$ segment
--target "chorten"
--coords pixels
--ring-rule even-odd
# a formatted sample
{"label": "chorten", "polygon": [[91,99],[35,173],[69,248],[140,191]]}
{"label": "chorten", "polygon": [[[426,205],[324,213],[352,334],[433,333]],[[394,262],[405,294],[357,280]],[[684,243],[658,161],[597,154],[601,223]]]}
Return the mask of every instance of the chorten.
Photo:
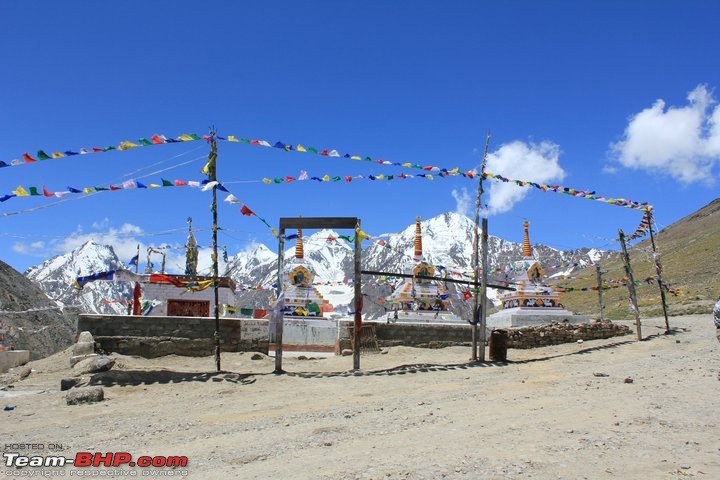
{"label": "chorten", "polygon": [[322,317],[323,305],[329,304],[313,285],[314,274],[311,267],[304,259],[304,251],[302,239],[302,230],[298,228],[295,250],[295,258],[288,264],[287,271],[287,281],[284,287],[285,293],[285,309],[284,314],[287,316],[310,317]]}
{"label": "chorten", "polygon": [[502,305],[502,310],[487,317],[487,328],[526,326],[552,323],[557,322],[582,323],[589,321],[589,316],[577,315],[565,309],[560,300],[560,293],[556,291],[544,281],[545,273],[539,261],[534,258],[529,237],[529,223],[525,220],[524,225],[523,250],[523,259],[515,262],[511,268],[512,281],[516,286],[516,290],[508,293],[497,295]]}
{"label": "chorten", "polygon": [[413,258],[403,273],[413,276],[403,280],[397,287],[386,302],[386,307],[389,312],[386,320],[391,323],[396,321],[407,322],[421,322],[425,323],[432,322],[452,321],[456,319],[448,310],[448,295],[446,291],[435,285],[434,281],[424,277],[434,277],[436,272],[435,267],[423,259],[421,220],[418,215],[416,222]]}

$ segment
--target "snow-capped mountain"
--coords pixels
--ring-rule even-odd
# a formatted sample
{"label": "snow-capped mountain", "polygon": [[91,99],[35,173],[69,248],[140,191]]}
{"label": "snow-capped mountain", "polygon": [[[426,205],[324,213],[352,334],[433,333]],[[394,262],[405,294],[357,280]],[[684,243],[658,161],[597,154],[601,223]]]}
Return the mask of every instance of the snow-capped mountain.
{"label": "snow-capped mountain", "polygon": [[[26,276],[39,285],[50,297],[67,305],[74,305],[86,312],[124,313],[124,307],[119,303],[106,303],[115,299],[131,298],[131,286],[120,282],[93,282],[87,285],[80,295],[76,295],[72,283],[76,276],[118,269],[122,264],[111,247],[88,242],[73,252],[53,258],[27,271]],[[313,268],[319,292],[339,310],[353,310],[347,305],[352,301],[353,281],[354,246],[332,230],[320,230],[303,237],[304,260]],[[474,224],[468,217],[454,213],[447,213],[421,221],[423,254],[425,261],[445,268],[449,278],[469,280],[468,276],[472,271],[472,250]],[[228,274],[241,289],[236,305],[245,307],[266,308],[275,291],[271,287],[277,283],[277,245],[256,244],[232,257],[227,267]],[[415,223],[396,234],[387,234],[373,240],[362,252],[361,265],[363,270],[402,273],[413,263]],[[566,251],[561,251],[535,243],[532,254],[540,261],[549,276],[562,274],[566,275],[606,256],[606,252],[584,248]],[[506,278],[502,270],[513,262],[522,258],[522,245],[489,235],[488,243],[489,283]],[[377,318],[385,312],[380,299],[391,293],[391,287],[380,283],[377,277],[367,275],[362,278],[366,318]],[[469,314],[471,302],[451,298],[451,307],[455,313],[464,318]],[[284,259],[286,264],[294,260],[296,239],[288,239],[285,243]],[[447,283],[449,294],[468,290],[469,286]],[[489,298],[495,298],[496,292],[489,290]]]}
{"label": "snow-capped mountain", "polygon": [[123,268],[123,264],[118,258],[111,246],[102,245],[89,241],[77,249],[67,254],[57,256],[27,270],[25,276],[39,286],[49,298],[62,304],[66,307],[71,307],[85,313],[127,313],[127,307],[118,301],[132,298],[132,286],[126,283],[120,282],[97,281],[89,283],[80,292],[72,285],[77,276],[84,276]]}

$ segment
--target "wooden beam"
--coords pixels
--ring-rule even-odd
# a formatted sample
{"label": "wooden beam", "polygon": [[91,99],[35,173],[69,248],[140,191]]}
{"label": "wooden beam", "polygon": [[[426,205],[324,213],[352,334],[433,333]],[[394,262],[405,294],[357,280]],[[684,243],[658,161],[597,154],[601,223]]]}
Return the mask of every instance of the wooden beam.
{"label": "wooden beam", "polygon": [[350,229],[354,230],[360,219],[353,217],[282,217],[279,224],[281,229],[322,229],[326,228],[331,229]]}

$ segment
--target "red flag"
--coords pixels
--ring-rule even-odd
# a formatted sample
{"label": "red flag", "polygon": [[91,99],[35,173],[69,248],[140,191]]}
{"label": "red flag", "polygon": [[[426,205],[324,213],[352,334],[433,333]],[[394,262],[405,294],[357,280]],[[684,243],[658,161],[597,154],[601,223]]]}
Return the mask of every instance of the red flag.
{"label": "red flag", "polygon": [[469,300],[468,299],[472,298],[472,294],[468,291],[463,291],[465,292],[462,292],[464,301],[465,300]]}
{"label": "red flag", "polygon": [[246,205],[243,205],[241,208],[241,213],[244,215],[251,216],[256,214],[250,210]]}
{"label": "red flag", "polygon": [[350,176],[345,176],[346,183],[347,181],[348,183],[352,181],[352,177]]}
{"label": "red flag", "polygon": [[289,176],[286,176],[285,179],[286,183],[289,183],[297,179],[294,178]]}
{"label": "red flag", "polygon": [[158,135],[154,135],[151,137],[151,141],[155,144],[161,144],[166,143],[165,139],[164,139]]}
{"label": "red flag", "polygon": [[328,150],[323,150],[320,154],[320,155],[327,156],[328,156]]}
{"label": "red flag", "polygon": [[188,182],[187,181],[175,180],[174,179],[174,184],[177,186],[187,186],[188,184]]}
{"label": "red flag", "polygon": [[52,193],[48,192],[44,184],[42,187],[43,191],[43,195],[46,197],[53,197],[54,195]]}
{"label": "red flag", "polygon": [[141,315],[141,304],[140,300],[141,296],[141,288],[139,283],[135,281],[135,285],[133,291],[133,315]]}
{"label": "red flag", "polygon": [[117,186],[110,185],[109,188],[112,191],[120,190],[122,189],[121,187],[117,187]]}
{"label": "red flag", "polygon": [[96,153],[105,151],[101,148],[94,147],[93,146],[92,151]]}
{"label": "red flag", "polygon": [[36,159],[32,157],[27,153],[24,153],[23,156],[25,163],[28,163],[37,162],[37,159]]}

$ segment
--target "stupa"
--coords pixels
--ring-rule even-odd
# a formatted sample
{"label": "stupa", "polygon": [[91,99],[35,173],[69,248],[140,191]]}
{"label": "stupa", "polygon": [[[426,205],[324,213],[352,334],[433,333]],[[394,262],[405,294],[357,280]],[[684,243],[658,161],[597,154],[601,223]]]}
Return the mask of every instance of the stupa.
{"label": "stupa", "polygon": [[517,327],[547,324],[559,322],[578,323],[585,323],[591,321],[587,315],[577,315],[563,307],[560,297],[560,293],[556,291],[544,281],[545,273],[539,261],[534,258],[529,238],[529,223],[525,220],[524,225],[523,252],[523,259],[515,262],[511,268],[512,282],[516,284],[516,290],[508,293],[497,295],[502,305],[502,310],[487,317],[487,328]]}
{"label": "stupa", "polygon": [[400,322],[405,323],[432,323],[459,322],[456,316],[448,310],[448,295],[446,291],[436,285],[433,280],[417,277],[435,277],[436,270],[433,265],[425,261],[423,256],[422,241],[421,220],[419,215],[416,219],[416,226],[414,244],[414,256],[404,272],[414,277],[404,279],[397,287],[386,302],[387,315],[386,319],[388,323]]}
{"label": "stupa", "polygon": [[302,230],[298,228],[295,250],[295,258],[288,265],[287,282],[284,288],[285,289],[284,316],[311,317],[321,317],[324,311],[331,311],[328,300],[325,300],[319,292],[313,285],[314,274],[311,267],[304,259],[304,250],[302,240]]}

